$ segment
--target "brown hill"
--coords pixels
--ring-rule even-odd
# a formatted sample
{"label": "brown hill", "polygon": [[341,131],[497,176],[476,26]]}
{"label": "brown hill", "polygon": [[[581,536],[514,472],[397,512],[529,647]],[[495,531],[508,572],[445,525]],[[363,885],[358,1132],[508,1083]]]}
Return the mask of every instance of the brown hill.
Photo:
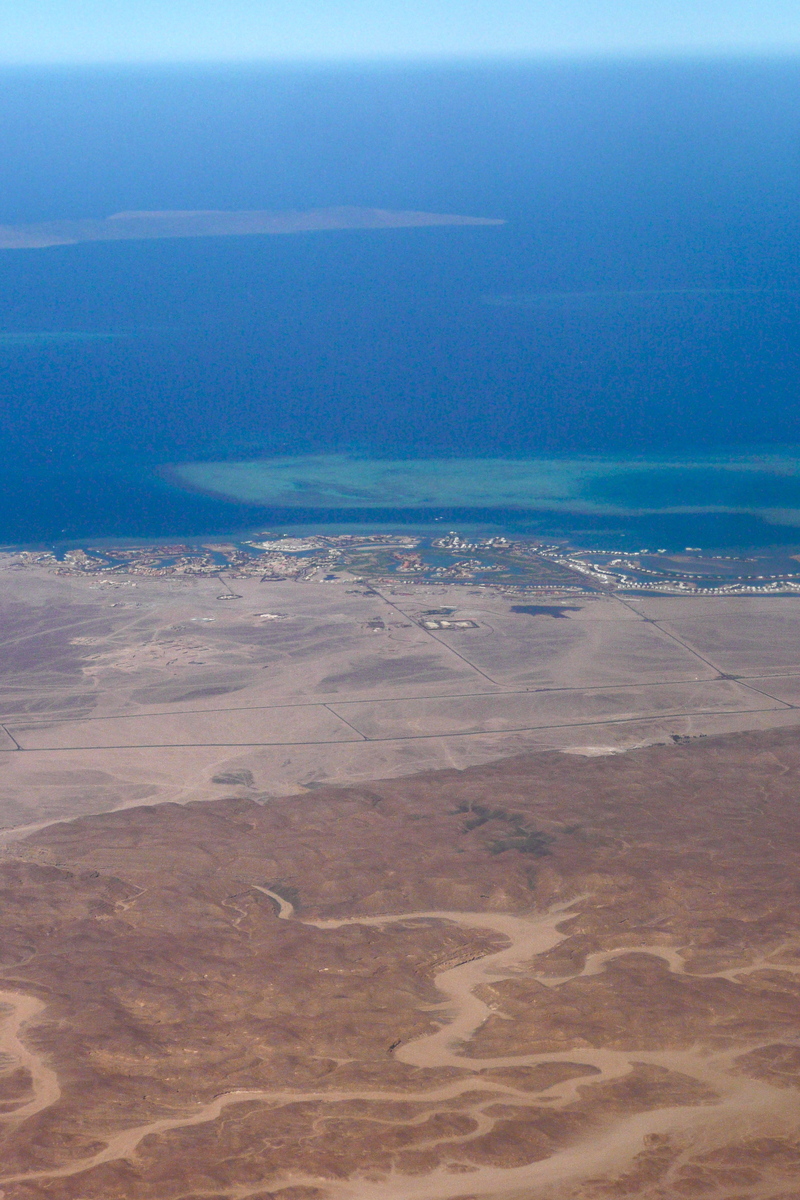
{"label": "brown hill", "polygon": [[594,759],[544,754],[269,802],[234,801],[132,809],[51,826],[0,862],[2,982],[6,1019],[0,1035],[0,1187],[5,1200],[186,1200],[280,1196],[282,1200],[444,1200],[468,1196],[789,1198],[800,1190],[798,1003],[800,999],[800,892],[798,874],[800,735],[786,730],[708,739]]}

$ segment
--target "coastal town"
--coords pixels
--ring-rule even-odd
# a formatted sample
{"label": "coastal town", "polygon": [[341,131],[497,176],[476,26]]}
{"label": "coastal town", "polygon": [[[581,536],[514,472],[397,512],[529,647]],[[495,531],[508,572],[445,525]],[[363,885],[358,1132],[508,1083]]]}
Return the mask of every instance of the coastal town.
{"label": "coastal town", "polygon": [[596,592],[726,595],[800,594],[800,555],[766,550],[739,555],[708,552],[694,546],[677,553],[662,548],[638,550],[578,549],[564,542],[505,536],[472,537],[451,531],[438,537],[403,533],[278,535],[264,532],[242,540],[75,547],[67,549],[9,550],[4,555],[8,569],[45,568],[57,574],[92,576],[100,586],[137,578],[186,577],[218,577],[222,590],[219,599],[234,598],[236,579],[378,586],[461,584],[506,594]]}

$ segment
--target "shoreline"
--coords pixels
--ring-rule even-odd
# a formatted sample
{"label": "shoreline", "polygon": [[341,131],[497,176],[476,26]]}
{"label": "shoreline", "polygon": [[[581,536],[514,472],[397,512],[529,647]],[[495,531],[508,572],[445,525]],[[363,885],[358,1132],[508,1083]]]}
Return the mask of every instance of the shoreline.
{"label": "shoreline", "polygon": [[234,597],[236,581],[319,583],[374,589],[463,587],[499,595],[625,595],[790,596],[800,594],[800,546],[773,546],[735,553],[706,550],[694,544],[674,553],[664,547],[633,549],[622,546],[578,546],[573,539],[499,533],[461,526],[460,533],[440,523],[439,527],[363,526],[364,532],[332,532],[329,525],[322,532],[296,525],[292,533],[263,528],[231,537],[165,538],[149,540],[84,539],[59,546],[0,549],[0,571],[41,570],[54,575],[93,578],[96,586],[118,583],[125,577],[174,578],[210,578]]}

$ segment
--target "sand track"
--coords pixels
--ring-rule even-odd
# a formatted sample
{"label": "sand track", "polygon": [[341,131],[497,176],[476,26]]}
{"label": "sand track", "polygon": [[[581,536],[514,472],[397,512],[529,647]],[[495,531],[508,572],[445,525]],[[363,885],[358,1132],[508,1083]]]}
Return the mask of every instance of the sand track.
{"label": "sand track", "polygon": [[32,1082],[32,1098],[11,1111],[0,1114],[0,1122],[19,1121],[26,1119],[49,1107],[59,1099],[61,1092],[57,1075],[47,1066],[42,1057],[24,1043],[21,1036],[23,1029],[43,1012],[46,1005],[35,997],[12,991],[0,991],[0,1005],[10,1011],[5,1017],[0,1012],[0,1056],[7,1055],[14,1065],[26,1069],[30,1074]]}
{"label": "sand track", "polygon": [[[447,1101],[481,1092],[486,1096],[458,1110],[478,1122],[473,1133],[430,1140],[424,1146],[451,1146],[455,1162],[419,1176],[391,1172],[379,1180],[354,1178],[345,1182],[295,1173],[250,1186],[216,1190],[214,1195],[243,1200],[270,1187],[305,1186],[322,1188],[338,1200],[447,1200],[457,1194],[491,1195],[547,1185],[619,1168],[640,1151],[645,1135],[671,1133],[693,1143],[699,1135],[705,1145],[719,1144],[738,1128],[755,1129],[771,1116],[778,1125],[800,1117],[800,1100],[787,1099],[787,1091],[736,1073],[733,1060],[762,1044],[712,1054],[702,1050],[631,1051],[585,1048],[578,1050],[485,1058],[466,1057],[460,1049],[493,1011],[474,994],[480,984],[510,978],[534,958],[570,936],[563,928],[579,899],[545,913],[522,916],[501,913],[434,911],[303,922],[323,930],[354,924],[378,926],[438,921],[454,922],[467,929],[491,929],[507,938],[506,947],[441,970],[434,981],[446,998],[440,1028],[396,1048],[397,1060],[418,1067],[454,1067],[471,1074],[441,1087],[415,1092],[371,1089],[311,1091],[244,1089],[224,1093],[192,1113],[163,1118],[107,1136],[102,1151],[58,1168],[0,1177],[0,1185],[63,1178],[132,1155],[145,1139],[216,1120],[228,1106],[254,1102],[277,1107],[304,1102],[340,1103],[356,1100],[419,1102]],[[718,1099],[707,1103],[665,1107],[625,1116],[610,1123],[605,1131],[538,1161],[516,1167],[479,1167],[458,1161],[458,1147],[491,1130],[496,1120],[483,1109],[499,1100],[513,1098],[514,1104],[564,1106],[580,1097],[582,1090],[623,1078],[638,1064],[662,1067],[685,1075],[713,1090]],[[38,999],[13,992],[0,992],[0,1002],[11,1010],[0,1033],[0,1051],[31,1072],[34,1097],[0,1120],[23,1121],[55,1103],[61,1095],[57,1077],[40,1056],[23,1043],[21,1032],[46,1007]],[[476,1075],[486,1069],[560,1062],[585,1066],[588,1073],[533,1093]],[[606,962],[624,953],[641,952],[661,957],[676,974],[686,972],[679,949],[638,945],[594,954],[573,978],[601,971]],[[292,904],[266,886],[253,886],[275,902],[280,920],[297,919]],[[748,968],[697,977],[733,979],[766,966],[782,970],[781,965],[761,961]],[[537,976],[539,981],[555,987],[566,980]]]}

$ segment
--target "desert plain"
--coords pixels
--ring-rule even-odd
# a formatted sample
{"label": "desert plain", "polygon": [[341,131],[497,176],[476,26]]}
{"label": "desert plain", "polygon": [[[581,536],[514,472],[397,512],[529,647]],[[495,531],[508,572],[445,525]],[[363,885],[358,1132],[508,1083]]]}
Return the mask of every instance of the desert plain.
{"label": "desert plain", "polygon": [[[794,725],[800,721],[800,602],[797,597],[634,597],[585,592],[551,593],[528,605],[502,591],[453,586],[388,587],[215,577],[84,577],[34,569],[17,570],[10,555],[1,571],[0,753],[6,749],[0,795],[0,828],[6,838],[54,820],[136,804],[203,800],[233,794],[260,798],[443,767],[463,767],[535,749],[604,753],[677,737]],[[466,628],[425,628],[421,614],[442,609],[468,624]]]}
{"label": "desert plain", "polygon": [[554,591],[527,605],[497,589],[279,582],[217,578],[85,578],[16,567],[11,555],[0,563],[3,628],[0,967],[0,1192],[4,1200],[597,1200],[608,1197],[787,1200],[800,1194],[800,892],[797,868],[800,686],[800,601],[791,596],[642,596]]}

